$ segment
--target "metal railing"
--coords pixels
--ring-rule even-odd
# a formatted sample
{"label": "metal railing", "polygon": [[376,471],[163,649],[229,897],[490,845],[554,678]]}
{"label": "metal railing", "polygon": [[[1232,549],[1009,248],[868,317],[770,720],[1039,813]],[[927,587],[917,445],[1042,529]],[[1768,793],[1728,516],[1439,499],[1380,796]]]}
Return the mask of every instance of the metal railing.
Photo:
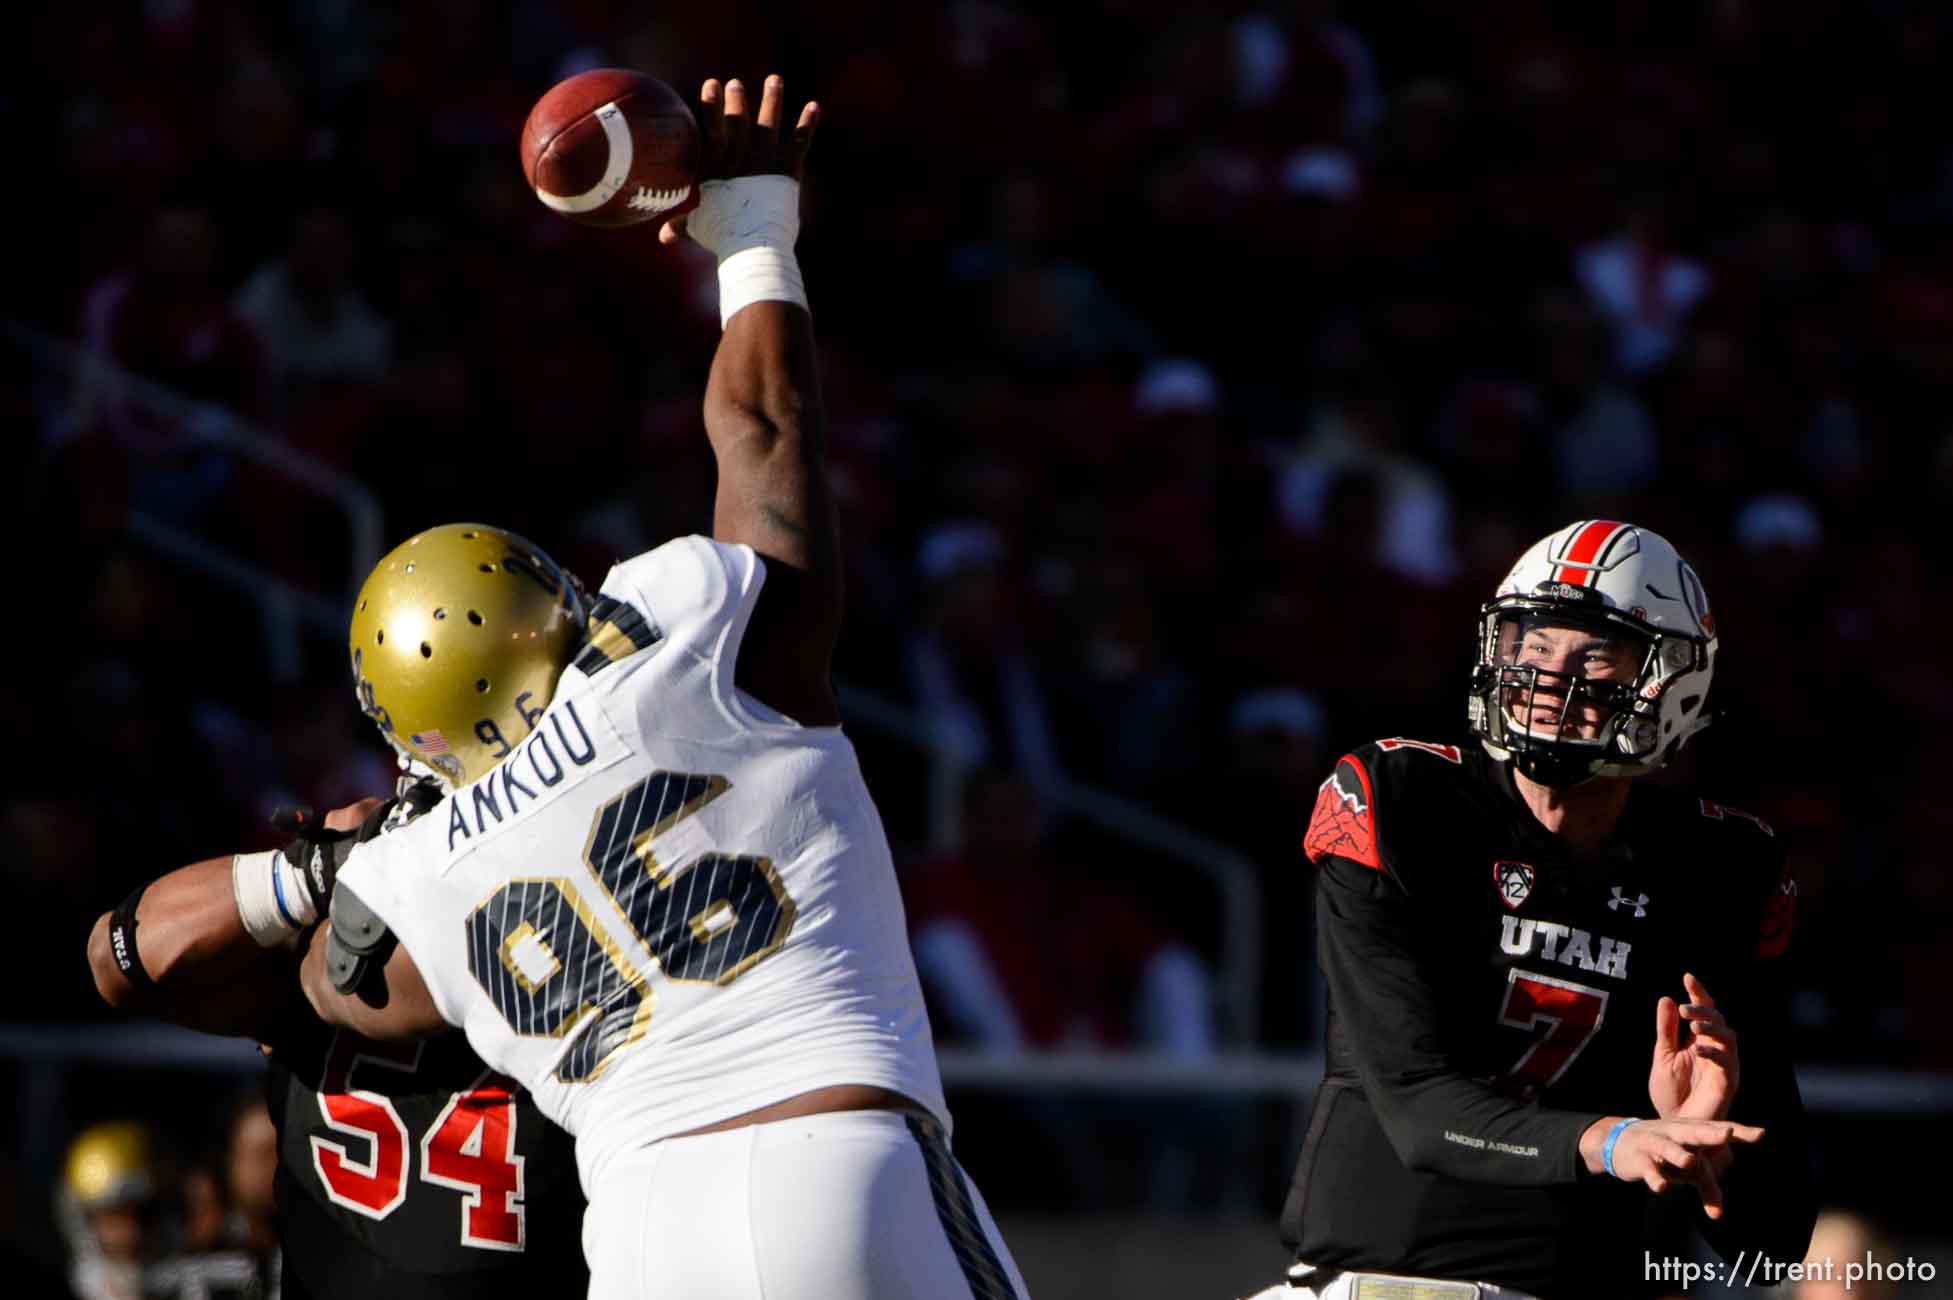
{"label": "metal railing", "polygon": [[[1216,1016],[1223,1042],[1239,1045],[1251,1042],[1258,1028],[1261,949],[1260,883],[1251,862],[1227,845],[1200,835],[1134,801],[1082,783],[1062,778],[1055,787],[1038,791],[1048,806],[1188,867],[1211,885],[1220,899],[1220,952],[1216,967]],[[938,828],[960,808],[962,784],[968,774],[956,746],[945,740],[922,713],[859,685],[839,683],[843,716],[848,720],[921,750],[931,761],[931,814]],[[956,840],[954,833],[938,833],[937,842]]]}
{"label": "metal railing", "polygon": [[[937,1053],[945,1085],[957,1090],[992,1089],[1078,1091],[1124,1094],[1193,1093],[1216,1097],[1310,1098],[1323,1075],[1322,1054],[1226,1051],[1198,1060],[1164,1052],[1053,1050],[1004,1051],[946,1048]],[[27,1025],[0,1023],[0,1061],[60,1073],[73,1068],[173,1068],[227,1073],[250,1072],[263,1064],[257,1045],[243,1038],[217,1037],[158,1023]],[[1795,1071],[1806,1108],[1815,1114],[1953,1115],[1953,1076],[1914,1071],[1805,1064]]]}
{"label": "metal railing", "polygon": [[[72,379],[78,390],[106,403],[128,403],[165,418],[185,442],[221,448],[272,472],[302,490],[326,499],[345,514],[348,530],[346,599],[355,593],[382,552],[383,518],[377,497],[364,482],[287,445],[277,435],[246,420],[221,404],[198,401],[132,372],[97,352],[10,319],[0,322],[0,335],[45,369]],[[193,535],[154,517],[138,515],[146,539],[169,549],[174,555],[201,547],[207,555],[210,550]],[[252,582],[267,581],[282,587],[289,585],[244,560],[233,557],[208,572],[227,584],[248,573]],[[335,608],[334,622],[344,614]]]}

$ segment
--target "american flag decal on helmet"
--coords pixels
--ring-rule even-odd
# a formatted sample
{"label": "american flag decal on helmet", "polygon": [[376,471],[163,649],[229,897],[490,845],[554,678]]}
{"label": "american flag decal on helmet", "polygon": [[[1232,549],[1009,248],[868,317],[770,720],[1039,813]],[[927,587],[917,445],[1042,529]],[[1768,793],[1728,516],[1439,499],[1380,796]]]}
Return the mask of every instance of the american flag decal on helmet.
{"label": "american flag decal on helmet", "polygon": [[439,729],[421,733],[409,733],[409,742],[422,752],[428,754],[448,753],[450,748]]}
{"label": "american flag decal on helmet", "polygon": [[[1557,565],[1553,580],[1577,586],[1591,586],[1595,573],[1605,569],[1609,563],[1636,553],[1640,549],[1636,532],[1632,525],[1610,520],[1596,520],[1577,525],[1569,531],[1567,540],[1550,559]],[[1621,549],[1625,541],[1629,549]]]}

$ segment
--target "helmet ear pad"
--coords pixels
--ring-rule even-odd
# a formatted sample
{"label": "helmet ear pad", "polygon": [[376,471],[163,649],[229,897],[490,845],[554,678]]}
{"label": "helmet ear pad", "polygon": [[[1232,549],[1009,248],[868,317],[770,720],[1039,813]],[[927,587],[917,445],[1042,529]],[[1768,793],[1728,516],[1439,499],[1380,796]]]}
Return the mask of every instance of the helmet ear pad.
{"label": "helmet ear pad", "polygon": [[433,770],[449,788],[477,780],[533,729],[587,631],[583,589],[540,548],[516,534],[483,524],[455,524],[427,530],[405,541],[377,564],[355,599],[349,635],[349,653],[359,705],[403,759]]}

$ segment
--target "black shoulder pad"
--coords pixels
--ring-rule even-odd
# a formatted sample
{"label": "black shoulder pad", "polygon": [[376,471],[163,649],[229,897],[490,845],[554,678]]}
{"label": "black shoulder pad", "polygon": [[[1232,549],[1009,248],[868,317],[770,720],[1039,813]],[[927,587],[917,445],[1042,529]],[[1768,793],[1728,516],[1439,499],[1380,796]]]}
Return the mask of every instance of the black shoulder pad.
{"label": "black shoulder pad", "polygon": [[350,890],[342,886],[334,890],[331,908],[332,923],[327,942],[326,961],[328,974],[336,990],[343,994],[352,992],[362,984],[370,972],[383,966],[397,941],[382,919]]}

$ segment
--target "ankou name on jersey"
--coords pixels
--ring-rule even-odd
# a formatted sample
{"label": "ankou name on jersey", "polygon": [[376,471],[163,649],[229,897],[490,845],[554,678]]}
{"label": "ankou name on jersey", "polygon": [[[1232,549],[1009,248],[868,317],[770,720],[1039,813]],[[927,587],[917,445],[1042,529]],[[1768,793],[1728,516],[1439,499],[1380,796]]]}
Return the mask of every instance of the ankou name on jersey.
{"label": "ankou name on jersey", "polygon": [[[448,798],[448,849],[452,852],[458,835],[463,842],[490,829],[490,822],[499,827],[506,815],[512,819],[523,810],[520,797],[537,800],[540,792],[562,783],[567,770],[587,766],[597,758],[597,746],[576,710],[574,701],[565,699],[546,719],[552,726],[558,743],[552,746],[548,730],[539,725],[518,748],[519,752],[509,757],[479,781]],[[575,740],[564,726],[565,715],[574,726]]]}
{"label": "ankou name on jersey", "polygon": [[1508,916],[1502,918],[1501,949],[1514,956],[1531,956],[1537,948],[1542,959],[1624,980],[1628,978],[1628,960],[1632,944],[1601,936],[1597,950],[1594,945],[1595,936],[1582,929],[1548,921]]}

